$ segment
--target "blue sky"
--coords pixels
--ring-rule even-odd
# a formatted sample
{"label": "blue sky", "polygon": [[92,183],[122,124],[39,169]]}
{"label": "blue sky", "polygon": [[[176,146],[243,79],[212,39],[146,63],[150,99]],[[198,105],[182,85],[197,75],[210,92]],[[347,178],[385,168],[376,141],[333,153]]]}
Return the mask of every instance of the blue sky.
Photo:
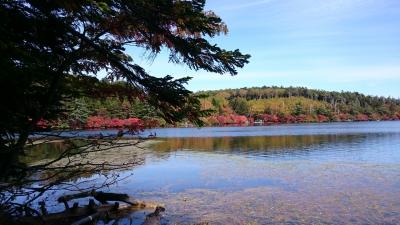
{"label": "blue sky", "polygon": [[154,60],[150,61],[144,57],[140,58],[143,52],[132,52],[136,63],[143,65],[152,75],[163,76],[169,74],[176,77],[189,76],[194,77],[187,87],[192,91],[217,89],[276,85],[281,86],[303,86],[311,88],[337,91],[346,90],[361,92],[365,94],[400,97],[400,0],[394,0],[247,0],[207,0],[207,7],[217,13],[228,24],[230,34],[211,40],[222,47],[229,49],[239,48],[242,52],[252,55],[250,62],[245,68],[240,70],[238,76],[221,75],[199,71],[192,71],[183,65],[175,65],[168,63],[167,52],[161,54]]}

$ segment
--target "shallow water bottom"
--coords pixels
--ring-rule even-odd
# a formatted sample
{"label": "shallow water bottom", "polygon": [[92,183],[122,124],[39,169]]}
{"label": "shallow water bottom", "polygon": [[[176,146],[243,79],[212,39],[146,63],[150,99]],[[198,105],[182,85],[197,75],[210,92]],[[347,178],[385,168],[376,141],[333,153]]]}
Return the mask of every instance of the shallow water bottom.
{"label": "shallow water bottom", "polygon": [[[294,160],[277,162],[249,159],[241,157],[190,153],[190,157],[184,153],[180,153],[162,161],[150,163],[146,166],[137,169],[134,176],[120,185],[118,189],[131,194],[141,199],[158,202],[164,205],[167,209],[162,220],[164,224],[194,224],[202,222],[208,222],[215,225],[222,224],[239,224],[243,225],[268,224],[400,224],[400,166],[396,164],[389,164],[334,162],[311,163],[303,160]],[[170,165],[180,165],[180,169],[189,171],[187,180],[184,173],[175,174]],[[146,182],[147,187],[141,187],[145,176],[158,181],[153,183]],[[171,177],[182,176],[180,181]],[[175,187],[187,187],[182,190]],[[190,174],[194,176],[189,178]]]}

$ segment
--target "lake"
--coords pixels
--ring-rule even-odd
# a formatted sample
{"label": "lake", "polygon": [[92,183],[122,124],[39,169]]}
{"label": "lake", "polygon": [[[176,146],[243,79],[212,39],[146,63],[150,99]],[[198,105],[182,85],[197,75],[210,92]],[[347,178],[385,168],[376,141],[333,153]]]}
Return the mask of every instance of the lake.
{"label": "lake", "polygon": [[[140,199],[158,202],[164,204],[166,209],[162,222],[166,224],[192,224],[202,222],[214,224],[353,224],[400,224],[400,122],[350,122],[346,123],[304,124],[248,127],[188,128],[177,128],[155,129],[144,132],[143,137],[154,132],[158,137],[147,147],[151,150],[143,151],[143,163],[128,171],[120,171],[121,176],[133,175],[109,188],[110,191],[125,192]],[[108,134],[114,131],[101,131]],[[121,222],[129,224],[128,219]]]}

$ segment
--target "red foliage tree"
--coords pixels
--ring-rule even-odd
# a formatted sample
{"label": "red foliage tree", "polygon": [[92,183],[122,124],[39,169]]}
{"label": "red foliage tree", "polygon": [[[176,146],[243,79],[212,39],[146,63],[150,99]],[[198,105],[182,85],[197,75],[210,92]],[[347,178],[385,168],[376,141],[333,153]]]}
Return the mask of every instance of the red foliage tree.
{"label": "red foliage tree", "polygon": [[114,118],[109,118],[98,116],[90,116],[87,121],[86,126],[86,128],[92,129],[109,128],[116,128],[120,129],[125,128],[131,130],[140,130],[144,128],[145,127],[143,122],[141,119],[135,118],[122,119]]}
{"label": "red foliage tree", "polygon": [[329,120],[329,118],[327,116],[323,115],[318,115],[317,118],[318,118],[318,122],[328,122]]}
{"label": "red foliage tree", "polygon": [[43,119],[41,119],[36,123],[36,127],[39,129],[46,129],[50,127],[49,122]]}
{"label": "red foliage tree", "polygon": [[295,117],[295,121],[298,123],[302,123],[306,122],[307,118],[306,115],[302,115],[304,114],[300,115],[299,115]]}
{"label": "red foliage tree", "polygon": [[96,129],[102,128],[104,125],[104,117],[98,116],[91,116],[87,119],[86,126],[87,128]]}
{"label": "red foliage tree", "polygon": [[369,119],[368,115],[364,114],[360,114],[362,113],[358,114],[357,114],[355,118],[355,121],[369,121]]}
{"label": "red foliage tree", "polygon": [[398,118],[395,120],[400,120],[400,112],[399,112],[394,115]]}
{"label": "red foliage tree", "polygon": [[261,116],[260,114],[260,119],[262,119],[264,123],[270,124],[273,123],[278,123],[280,122],[278,116],[276,115],[266,114],[262,114]]}
{"label": "red foliage tree", "polygon": [[351,115],[346,113],[339,113],[338,116],[340,121],[347,121],[352,120],[351,117]]}

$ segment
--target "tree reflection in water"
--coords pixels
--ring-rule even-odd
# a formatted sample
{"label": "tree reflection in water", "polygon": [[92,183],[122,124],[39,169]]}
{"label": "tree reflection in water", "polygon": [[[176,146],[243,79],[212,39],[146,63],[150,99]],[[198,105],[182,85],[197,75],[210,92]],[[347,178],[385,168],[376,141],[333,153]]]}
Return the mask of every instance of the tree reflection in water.
{"label": "tree reflection in water", "polygon": [[317,151],[333,143],[336,145],[345,145],[349,143],[358,143],[365,139],[367,135],[299,135],[295,136],[266,136],[244,137],[225,137],[177,138],[166,138],[151,146],[155,150],[154,154],[159,154],[181,150],[222,153],[235,154],[240,154],[265,157],[280,156],[287,154],[307,154],[308,151]]}

